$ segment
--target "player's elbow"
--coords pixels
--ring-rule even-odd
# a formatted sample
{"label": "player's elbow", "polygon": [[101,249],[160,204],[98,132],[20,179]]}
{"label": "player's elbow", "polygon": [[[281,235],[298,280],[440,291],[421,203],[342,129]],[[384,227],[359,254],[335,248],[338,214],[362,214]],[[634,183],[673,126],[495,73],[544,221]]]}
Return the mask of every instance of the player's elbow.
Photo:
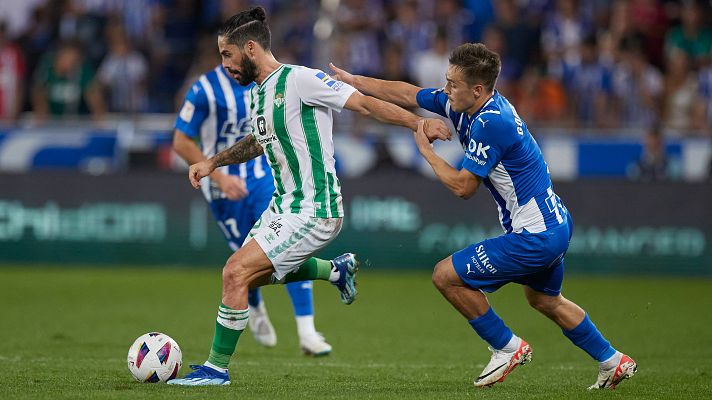
{"label": "player's elbow", "polygon": [[474,194],[475,192],[474,190],[470,190],[467,188],[459,188],[456,192],[455,194],[460,198],[464,200],[470,199]]}
{"label": "player's elbow", "polygon": [[466,182],[462,182],[455,192],[458,197],[464,200],[470,199],[475,193],[478,187],[477,182],[464,181]]}
{"label": "player's elbow", "polygon": [[358,106],[355,111],[356,111],[361,115],[367,117],[371,116],[372,112],[372,109],[371,105],[368,100],[361,102]]}

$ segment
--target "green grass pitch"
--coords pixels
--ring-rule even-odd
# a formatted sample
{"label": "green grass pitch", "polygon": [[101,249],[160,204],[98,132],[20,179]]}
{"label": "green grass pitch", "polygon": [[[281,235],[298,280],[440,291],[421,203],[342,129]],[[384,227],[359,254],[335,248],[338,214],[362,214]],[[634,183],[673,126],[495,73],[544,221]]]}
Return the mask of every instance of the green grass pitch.
{"label": "green grass pitch", "polygon": [[647,399],[704,398],[712,393],[712,321],[712,281],[706,280],[659,278],[618,278],[569,276],[564,283],[564,294],[586,309],[612,344],[631,355],[639,364],[639,373],[614,391],[588,392],[585,388],[594,382],[598,365],[570,343],[552,323],[527,306],[520,287],[511,284],[489,297],[496,310],[514,331],[533,345],[533,362],[514,371],[505,382],[488,389],[476,390],[471,383],[490,357],[485,345],[432,287],[428,271],[409,272],[361,270],[358,301],[349,307],[340,303],[336,289],[321,281],[315,284],[317,327],[335,348],[332,355],[320,359],[300,355],[290,303],[282,287],[267,287],[263,293],[278,335],[278,346],[272,350],[259,347],[248,333],[243,336],[231,365],[231,387],[184,388],[134,382],[126,367],[126,351],[136,337],[148,331],[159,330],[171,335],[183,349],[183,376],[189,363],[203,363],[211,342],[220,289],[219,270],[136,268],[98,269],[22,268],[17,266],[0,268],[0,399],[28,398],[35,399],[242,399],[251,398],[318,399],[362,399],[371,398],[418,399],[587,398],[596,399],[643,398]]}

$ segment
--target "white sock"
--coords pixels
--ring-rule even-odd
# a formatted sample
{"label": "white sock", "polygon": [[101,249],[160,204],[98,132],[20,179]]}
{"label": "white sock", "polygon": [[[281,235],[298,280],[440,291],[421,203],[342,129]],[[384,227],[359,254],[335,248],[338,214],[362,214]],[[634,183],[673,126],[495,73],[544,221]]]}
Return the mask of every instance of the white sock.
{"label": "white sock", "polygon": [[520,344],[521,340],[519,337],[513,334],[512,338],[510,340],[500,351],[509,352],[515,352],[518,348]]}
{"label": "white sock", "polygon": [[297,328],[299,337],[302,337],[311,335],[316,334],[316,331],[314,323],[314,315],[307,315],[305,316],[296,316]]}
{"label": "white sock", "polygon": [[225,368],[223,368],[216,366],[208,361],[206,361],[203,365],[210,368],[222,373],[227,373],[228,370]]}
{"label": "white sock", "polygon": [[340,273],[338,269],[332,264],[332,266],[330,274],[329,281],[333,283],[338,281],[340,277]]}
{"label": "white sock", "polygon": [[622,353],[616,351],[613,356],[610,357],[610,358],[599,363],[601,369],[605,369],[603,370],[615,368],[620,360]]}

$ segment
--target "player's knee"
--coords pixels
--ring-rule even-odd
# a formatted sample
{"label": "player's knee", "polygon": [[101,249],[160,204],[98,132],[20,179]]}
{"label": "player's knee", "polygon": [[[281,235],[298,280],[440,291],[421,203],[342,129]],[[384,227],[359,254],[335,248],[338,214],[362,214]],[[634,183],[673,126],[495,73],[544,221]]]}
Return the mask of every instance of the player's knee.
{"label": "player's knee", "polygon": [[538,294],[536,295],[528,296],[527,300],[528,300],[529,305],[538,311],[546,315],[552,314],[558,306],[561,301],[560,296],[550,296],[543,294]]}
{"label": "player's knee", "polygon": [[446,260],[444,260],[437,263],[433,271],[432,277],[432,281],[434,285],[438,290],[442,292],[447,289],[450,285],[450,279],[447,272],[447,268],[449,264]]}
{"label": "player's knee", "polygon": [[225,265],[222,272],[222,277],[224,285],[234,286],[238,286],[246,284],[245,279],[246,275],[245,272],[245,267],[237,260],[229,259]]}

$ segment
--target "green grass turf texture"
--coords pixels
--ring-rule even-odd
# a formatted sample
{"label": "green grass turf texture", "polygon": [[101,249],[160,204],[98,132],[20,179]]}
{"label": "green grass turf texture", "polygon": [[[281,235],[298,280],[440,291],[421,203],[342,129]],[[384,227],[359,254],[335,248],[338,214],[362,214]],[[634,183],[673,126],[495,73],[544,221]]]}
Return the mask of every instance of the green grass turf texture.
{"label": "green grass turf texture", "polygon": [[348,399],[387,398],[400,399],[585,398],[596,399],[643,398],[647,399],[704,398],[712,394],[712,316],[712,281],[691,279],[569,276],[564,283],[564,294],[586,309],[611,343],[637,360],[640,372],[632,379],[622,383],[616,391],[587,392],[586,388],[596,380],[597,364],[567,340],[553,323],[527,306],[520,286],[510,284],[491,296],[489,300],[510,327],[533,346],[533,362],[514,371],[505,382],[488,389],[475,389],[471,382],[488,361],[490,354],[462,317],[433,289],[428,272],[362,270],[359,279],[359,298],[351,307],[340,304],[337,291],[324,281],[315,283],[316,324],[334,348],[333,355],[313,359],[300,354],[290,303],[283,287],[267,287],[263,293],[279,338],[276,349],[260,348],[248,333],[244,334],[231,365],[231,387],[184,388],[134,382],[126,367],[127,350],[137,336],[156,329],[172,336],[182,348],[184,365],[179,376],[185,375],[189,363],[203,363],[211,343],[220,290],[220,271],[161,268],[80,269],[0,267],[0,399],[102,399],[240,399],[253,398],[316,399]]}

